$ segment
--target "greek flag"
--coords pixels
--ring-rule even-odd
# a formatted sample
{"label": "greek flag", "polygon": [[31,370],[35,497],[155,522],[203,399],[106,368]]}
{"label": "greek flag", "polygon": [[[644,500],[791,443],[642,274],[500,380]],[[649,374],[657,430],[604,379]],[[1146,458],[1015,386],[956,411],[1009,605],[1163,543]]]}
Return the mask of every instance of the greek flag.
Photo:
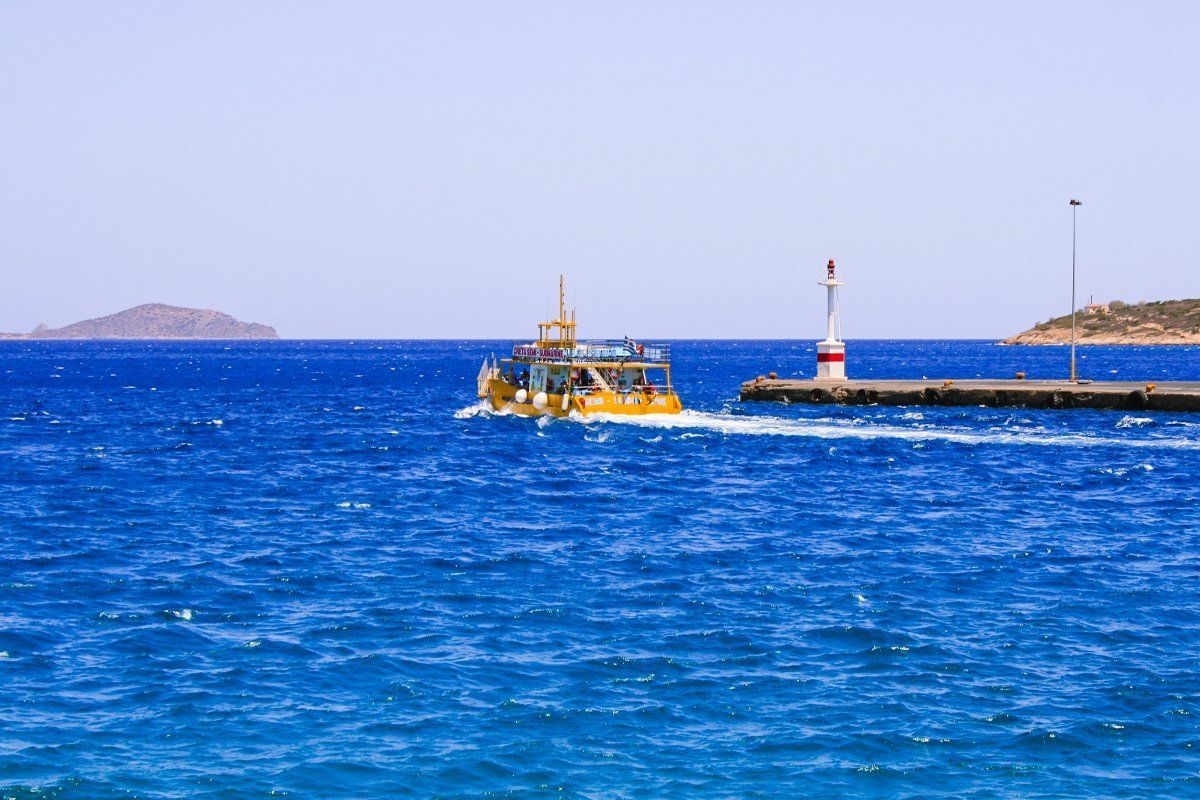
{"label": "greek flag", "polygon": [[624,336],[624,347],[631,357],[638,354],[638,343],[627,336]]}

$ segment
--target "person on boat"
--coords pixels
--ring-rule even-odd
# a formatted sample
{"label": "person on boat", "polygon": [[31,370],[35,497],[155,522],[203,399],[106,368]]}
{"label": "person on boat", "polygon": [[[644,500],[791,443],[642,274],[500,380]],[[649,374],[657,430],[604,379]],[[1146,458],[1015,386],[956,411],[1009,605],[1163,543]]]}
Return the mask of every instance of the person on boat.
{"label": "person on boat", "polygon": [[519,388],[528,389],[529,383],[529,372],[526,368],[521,374],[518,384]]}

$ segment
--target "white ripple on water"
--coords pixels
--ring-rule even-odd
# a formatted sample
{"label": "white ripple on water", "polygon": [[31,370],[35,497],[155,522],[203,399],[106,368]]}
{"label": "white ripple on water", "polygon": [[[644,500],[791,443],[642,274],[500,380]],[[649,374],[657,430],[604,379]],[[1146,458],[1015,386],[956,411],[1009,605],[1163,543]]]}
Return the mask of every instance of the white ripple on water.
{"label": "white ripple on water", "polygon": [[1154,470],[1153,464],[1143,463],[1128,467],[1103,467],[1099,469],[1099,472],[1116,476],[1121,477],[1132,472],[1149,472]]}

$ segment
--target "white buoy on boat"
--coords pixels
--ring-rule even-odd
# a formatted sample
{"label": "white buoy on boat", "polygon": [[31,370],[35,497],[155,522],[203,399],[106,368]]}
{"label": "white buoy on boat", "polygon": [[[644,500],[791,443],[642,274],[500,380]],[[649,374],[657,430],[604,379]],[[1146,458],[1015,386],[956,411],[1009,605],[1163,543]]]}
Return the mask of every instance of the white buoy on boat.
{"label": "white buoy on boat", "polygon": [[521,404],[525,403],[528,395],[527,391],[522,388],[517,390],[515,394],[514,399],[516,403]]}
{"label": "white buoy on boat", "polygon": [[543,391],[534,395],[532,402],[534,406],[537,410],[544,410],[548,405],[548,395]]}
{"label": "white buoy on boat", "polygon": [[561,408],[562,412],[567,410],[570,402],[570,395],[564,392],[562,399]]}

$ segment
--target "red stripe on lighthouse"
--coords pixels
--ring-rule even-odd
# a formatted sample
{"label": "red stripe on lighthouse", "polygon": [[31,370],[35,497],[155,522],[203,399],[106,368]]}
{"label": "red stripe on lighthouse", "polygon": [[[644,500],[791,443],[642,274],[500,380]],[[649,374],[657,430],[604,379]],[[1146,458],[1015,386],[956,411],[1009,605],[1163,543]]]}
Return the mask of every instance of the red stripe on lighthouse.
{"label": "red stripe on lighthouse", "polygon": [[845,362],[845,353],[817,353],[817,363],[834,362]]}

